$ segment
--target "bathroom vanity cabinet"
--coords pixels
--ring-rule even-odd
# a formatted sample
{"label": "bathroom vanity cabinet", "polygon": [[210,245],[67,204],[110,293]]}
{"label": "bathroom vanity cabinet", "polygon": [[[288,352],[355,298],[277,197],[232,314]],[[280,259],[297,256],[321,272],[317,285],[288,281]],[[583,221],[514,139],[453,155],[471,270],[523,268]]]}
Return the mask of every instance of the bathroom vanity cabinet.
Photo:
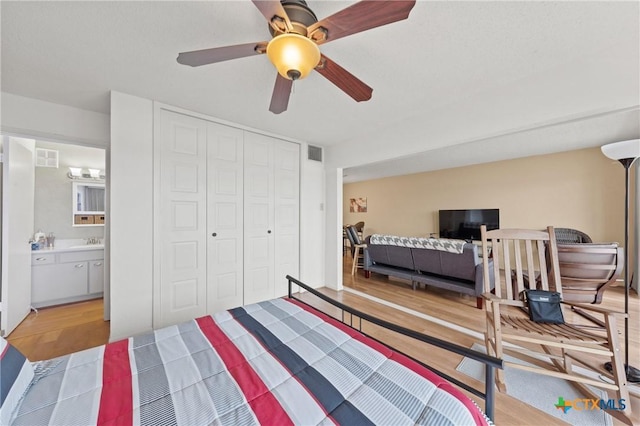
{"label": "bathroom vanity cabinet", "polygon": [[104,249],[89,246],[75,249],[47,250],[33,251],[32,256],[32,306],[36,308],[98,298],[103,296],[104,280]]}

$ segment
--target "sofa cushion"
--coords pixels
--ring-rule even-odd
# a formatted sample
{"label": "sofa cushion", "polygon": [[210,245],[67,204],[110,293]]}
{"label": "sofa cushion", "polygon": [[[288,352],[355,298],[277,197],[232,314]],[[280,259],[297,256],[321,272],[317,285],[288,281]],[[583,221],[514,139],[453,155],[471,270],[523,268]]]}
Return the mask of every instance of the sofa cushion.
{"label": "sofa cushion", "polygon": [[414,265],[411,253],[411,249],[407,247],[374,244],[370,244],[370,237],[367,237],[366,242],[367,244],[366,251],[371,263],[385,265],[407,269],[414,269]]}
{"label": "sofa cushion", "polygon": [[440,256],[441,264],[441,270],[443,275],[473,282],[475,279],[475,266],[480,263],[477,250],[478,247],[474,244],[469,243],[465,244],[463,253],[459,254],[455,254],[446,252],[441,252]]}
{"label": "sofa cushion", "polygon": [[388,264],[402,268],[414,270],[414,262],[411,253],[411,249],[406,247],[386,246],[387,248]]}
{"label": "sofa cushion", "polygon": [[[412,249],[413,262],[417,271],[434,274],[443,275],[440,257],[440,251],[427,249]],[[451,254],[454,256],[460,256],[456,254]]]}

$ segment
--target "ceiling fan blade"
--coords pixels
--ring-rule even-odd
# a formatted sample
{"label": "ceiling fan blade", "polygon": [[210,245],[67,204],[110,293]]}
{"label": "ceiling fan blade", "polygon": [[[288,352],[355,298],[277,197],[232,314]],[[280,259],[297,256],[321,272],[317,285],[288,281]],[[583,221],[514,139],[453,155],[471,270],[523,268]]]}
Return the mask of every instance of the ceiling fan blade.
{"label": "ceiling fan blade", "polygon": [[336,13],[308,27],[308,34],[317,44],[321,44],[363,31],[388,24],[408,18],[410,12],[416,2],[415,0],[406,1],[402,0],[363,0]]}
{"label": "ceiling fan blade", "polygon": [[321,61],[319,66],[314,69],[322,75],[347,94],[355,100],[359,102],[368,100],[371,98],[373,89],[343,68],[328,58],[324,55],[321,55]]}
{"label": "ceiling fan blade", "polygon": [[194,67],[204,65],[260,54],[265,53],[267,42],[258,42],[222,47],[179,53],[177,60],[178,63]]}
{"label": "ceiling fan blade", "polygon": [[285,26],[279,30],[286,30],[283,32],[288,32],[293,30],[293,27],[288,16],[288,15],[279,0],[252,0],[253,3],[259,10],[267,20],[272,27],[277,28],[278,22],[273,21],[274,15],[282,19],[281,24]]}
{"label": "ceiling fan blade", "polygon": [[273,92],[269,109],[272,113],[279,114],[287,110],[287,108],[291,92],[293,81],[285,78],[278,74],[277,76]]}

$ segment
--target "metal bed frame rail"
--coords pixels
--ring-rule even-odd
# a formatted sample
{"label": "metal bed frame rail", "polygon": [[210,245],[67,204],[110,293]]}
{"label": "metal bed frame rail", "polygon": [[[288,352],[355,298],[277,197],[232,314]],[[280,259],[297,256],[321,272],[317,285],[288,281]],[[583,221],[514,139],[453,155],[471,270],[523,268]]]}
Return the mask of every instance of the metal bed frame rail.
{"label": "metal bed frame rail", "polygon": [[[287,274],[288,286],[288,297],[310,306],[308,303],[295,296],[292,291],[292,285],[296,285],[323,300],[342,310],[342,322],[355,329],[353,325],[353,316],[359,317],[359,325],[357,330],[369,337],[397,352],[410,358],[421,365],[469,392],[485,400],[485,413],[490,420],[494,422],[495,380],[495,368],[504,369],[503,360],[450,342],[409,329],[375,317],[337,301],[294,278]],[[407,354],[403,353],[374,337],[362,332],[362,320],[420,341],[475,360],[485,364],[485,390],[482,392],[434,368]],[[349,325],[344,318],[344,312],[351,314]]]}

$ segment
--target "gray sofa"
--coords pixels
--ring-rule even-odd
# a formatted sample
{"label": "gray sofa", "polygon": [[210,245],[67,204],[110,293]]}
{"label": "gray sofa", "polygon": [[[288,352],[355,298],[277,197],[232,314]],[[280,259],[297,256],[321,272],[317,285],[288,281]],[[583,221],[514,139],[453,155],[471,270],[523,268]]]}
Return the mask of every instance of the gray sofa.
{"label": "gray sofa", "polygon": [[[482,309],[482,299],[481,295],[484,291],[482,260],[479,255],[479,247],[471,243],[465,243],[460,254],[435,249],[410,247],[387,244],[371,244],[371,236],[367,236],[366,241],[367,246],[364,252],[364,268],[368,278],[370,272],[409,280],[414,290],[417,284],[422,284],[455,291],[476,297],[477,308]],[[494,289],[493,267],[490,271],[491,284],[489,288]]]}

